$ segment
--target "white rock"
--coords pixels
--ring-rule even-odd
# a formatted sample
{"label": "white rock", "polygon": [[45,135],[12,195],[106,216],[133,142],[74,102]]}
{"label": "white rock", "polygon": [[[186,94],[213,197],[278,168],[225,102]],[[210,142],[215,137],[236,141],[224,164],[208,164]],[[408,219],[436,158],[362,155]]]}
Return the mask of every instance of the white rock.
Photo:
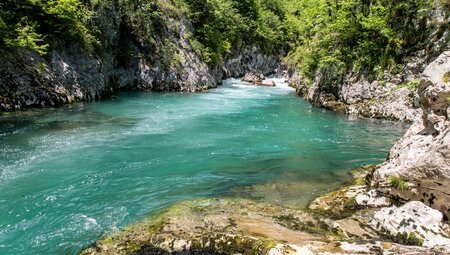
{"label": "white rock", "polygon": [[375,182],[382,181],[391,175],[399,176],[408,179],[427,179],[450,180],[450,117],[447,113],[450,103],[447,98],[450,98],[450,83],[444,83],[443,78],[444,74],[450,72],[450,50],[442,54],[425,69],[423,76],[424,78],[419,85],[418,92],[421,108],[423,113],[421,118],[414,123],[399,142],[391,149],[389,156],[389,160],[384,164],[375,172],[374,177]]}
{"label": "white rock", "polygon": [[399,234],[404,234],[409,235],[413,234],[424,241],[422,246],[431,247],[439,245],[450,245],[450,240],[447,233],[443,230],[441,221],[443,217],[442,213],[429,207],[422,203],[417,201],[412,201],[398,208],[394,206],[387,208],[383,208],[374,215],[374,220],[370,223],[374,228],[387,234],[392,236],[396,236]]}
{"label": "white rock", "polygon": [[347,253],[359,253],[370,254],[372,249],[374,245],[372,244],[354,244],[346,242],[341,242],[340,244],[340,248]]}
{"label": "white rock", "polygon": [[389,198],[380,195],[378,191],[374,189],[367,192],[363,194],[360,194],[355,197],[357,204],[365,206],[376,207],[382,207],[391,205]]}
{"label": "white rock", "polygon": [[313,255],[314,253],[307,247],[300,247],[295,245],[289,244],[279,244],[275,246],[277,247],[271,249],[268,253],[268,255]]}

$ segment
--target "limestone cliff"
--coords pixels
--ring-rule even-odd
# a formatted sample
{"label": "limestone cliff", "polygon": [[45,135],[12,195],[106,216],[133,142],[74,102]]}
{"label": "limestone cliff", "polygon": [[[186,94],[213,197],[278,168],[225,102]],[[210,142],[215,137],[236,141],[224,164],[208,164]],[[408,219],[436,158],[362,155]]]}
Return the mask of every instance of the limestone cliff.
{"label": "limestone cliff", "polygon": [[446,51],[426,68],[418,88],[418,92],[420,99],[420,105],[423,113],[419,119],[415,122],[405,135],[391,150],[388,161],[376,172],[376,178],[380,179],[386,176],[393,175],[401,177],[419,179],[443,179],[450,180],[450,83],[448,79],[450,72],[450,51]]}

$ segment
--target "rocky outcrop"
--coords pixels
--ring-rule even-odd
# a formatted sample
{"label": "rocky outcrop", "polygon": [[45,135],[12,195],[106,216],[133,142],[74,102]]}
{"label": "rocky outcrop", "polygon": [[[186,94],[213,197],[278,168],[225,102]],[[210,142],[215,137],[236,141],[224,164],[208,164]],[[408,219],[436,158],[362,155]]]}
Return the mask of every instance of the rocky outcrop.
{"label": "rocky outcrop", "polygon": [[[52,60],[48,61],[35,53],[25,50],[20,50],[14,53],[8,54],[7,59],[2,60],[0,66],[0,110],[5,110],[7,111],[24,109],[31,106],[53,106],[73,102],[79,100],[91,100],[96,99],[103,95],[110,93],[115,89],[113,87],[107,88],[106,84],[107,78],[102,71],[102,65],[99,61],[90,57],[75,47],[66,49],[62,52],[54,52]],[[66,56],[72,56],[67,59]]]}
{"label": "rocky outcrop", "polygon": [[427,67],[423,74],[424,78],[420,82],[418,90],[421,108],[423,112],[421,118],[417,120],[398,143],[391,149],[388,161],[377,170],[375,174],[375,182],[385,180],[386,177],[394,175],[398,177],[409,179],[419,179],[450,180],[450,82],[445,81],[444,77],[446,73],[450,72],[450,51],[446,51],[437,59]]}
{"label": "rocky outcrop", "polygon": [[321,107],[331,110],[369,118],[380,118],[392,120],[398,120],[406,122],[413,122],[420,113],[420,110],[415,103],[417,96],[415,92],[407,88],[407,83],[404,78],[396,76],[389,76],[388,72],[382,81],[375,80],[371,81],[366,77],[360,74],[350,72],[342,76],[336,76],[337,71],[327,68],[319,71],[312,85],[306,85],[298,76],[290,79],[290,83],[296,88],[298,94],[315,105]]}
{"label": "rocky outcrop", "polygon": [[[347,224],[355,220],[361,222],[357,215],[368,208],[385,207],[372,214],[366,214],[366,218],[371,219],[368,224],[380,235],[400,243],[410,245],[422,245],[430,247],[441,246],[446,250],[450,249],[450,243],[448,226],[441,224],[450,218],[450,195],[449,191],[450,183],[450,81],[446,78],[450,70],[450,51],[445,51],[434,61],[427,66],[422,74],[423,78],[418,81],[418,98],[417,103],[420,107],[421,113],[414,123],[404,136],[392,149],[386,162],[378,166],[364,170],[368,173],[364,181],[360,181],[356,184],[323,196],[315,200],[310,204],[309,208],[322,214],[336,214],[347,217],[339,221]],[[403,204],[399,207],[386,207],[394,204]],[[351,227],[352,232],[356,233]]]}
{"label": "rocky outcrop", "polygon": [[375,76],[366,71],[344,70],[334,66],[320,68],[317,72],[315,78],[312,82],[307,82],[295,71],[290,70],[290,82],[297,90],[298,94],[317,106],[340,112],[371,118],[380,118],[413,123],[422,114],[418,103],[419,97],[416,90],[421,74],[427,66],[431,62],[449,47],[450,37],[450,32],[448,25],[450,15],[448,5],[441,1],[434,1],[432,10],[428,17],[418,20],[411,21],[417,29],[419,40],[415,45],[410,45],[408,56],[403,59],[403,64],[393,69],[385,71]]}
{"label": "rocky outcrop", "polygon": [[124,230],[102,239],[84,250],[79,254],[267,254],[271,255],[308,254],[448,254],[450,250],[449,226],[442,222],[444,215],[420,202],[410,202],[399,207],[391,205],[392,199],[367,184],[370,174],[379,166],[369,165],[354,171],[355,181],[353,185],[320,197],[311,203],[308,210],[299,210],[239,199],[214,199],[185,202],[175,205],[144,221],[128,227]]}
{"label": "rocky outcrop", "polygon": [[424,179],[420,180],[414,179],[413,181],[405,180],[403,181],[407,184],[406,188],[394,188],[382,191],[385,194],[387,194],[397,201],[420,201],[428,206],[438,210],[444,214],[444,220],[449,221],[450,217],[450,181],[446,180],[430,180]]}
{"label": "rocky outcrop", "polygon": [[[430,239],[434,231],[442,237],[433,236],[433,240],[439,243],[425,243],[429,246],[422,246],[418,243],[399,244],[394,242],[385,234],[387,229],[378,230],[376,229],[396,224],[386,219],[393,216],[388,212],[369,209],[362,210],[342,220],[333,220],[322,215],[243,200],[210,199],[201,201],[185,202],[174,206],[147,220],[128,227],[122,231],[102,239],[84,250],[79,254],[271,254],[275,255],[302,254],[375,254],[422,253],[429,254],[450,252],[450,247],[443,245],[442,240],[448,240],[443,231],[446,226],[439,222],[439,213],[423,205],[417,212],[411,211],[412,215],[401,215],[404,217],[413,216],[419,212],[423,217],[420,222],[424,224],[429,223],[433,224],[428,230],[424,230]],[[377,220],[382,223],[376,225]],[[413,240],[410,233],[409,240]],[[405,225],[412,224],[408,221]]]}
{"label": "rocky outcrop", "polygon": [[449,190],[450,184],[450,82],[444,78],[450,70],[450,51],[446,51],[427,67],[423,74],[423,78],[418,86],[419,102],[422,111],[421,115],[400,140],[391,150],[387,161],[374,171],[371,181],[372,186],[377,187],[382,192],[400,201],[408,201],[412,200],[421,201],[427,205],[442,212],[447,221],[450,217],[450,194]]}

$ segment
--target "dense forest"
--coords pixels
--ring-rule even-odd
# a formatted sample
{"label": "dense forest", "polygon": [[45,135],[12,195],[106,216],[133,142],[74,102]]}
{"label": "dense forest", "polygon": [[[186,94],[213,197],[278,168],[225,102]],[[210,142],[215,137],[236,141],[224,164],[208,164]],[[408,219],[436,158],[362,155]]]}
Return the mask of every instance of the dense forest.
{"label": "dense forest", "polygon": [[[432,9],[432,0],[401,0],[397,1],[377,0],[206,0],[129,0],[3,0],[0,4],[0,47],[3,51],[18,47],[29,48],[44,56],[48,55],[53,47],[58,47],[69,42],[76,42],[84,47],[87,52],[94,53],[102,49],[103,37],[98,12],[102,6],[113,5],[139,29],[150,42],[162,10],[172,10],[174,15],[185,13],[194,27],[194,35],[190,43],[208,65],[216,63],[225,55],[240,45],[256,44],[266,51],[281,50],[287,55],[286,59],[289,64],[296,67],[306,81],[312,81],[317,69],[323,67],[333,67],[336,72],[352,69],[376,75],[387,69],[395,72],[399,67],[403,58],[416,49],[422,47],[423,33],[419,30],[426,30],[426,18]],[[449,0],[440,0],[445,7],[450,7]],[[148,21],[154,25],[148,26]]]}

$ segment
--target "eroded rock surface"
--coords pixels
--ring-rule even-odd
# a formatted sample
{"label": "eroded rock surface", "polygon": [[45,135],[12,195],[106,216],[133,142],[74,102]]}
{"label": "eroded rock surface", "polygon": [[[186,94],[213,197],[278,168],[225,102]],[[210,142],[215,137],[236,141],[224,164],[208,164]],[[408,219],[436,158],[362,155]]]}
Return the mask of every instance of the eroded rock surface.
{"label": "eroded rock surface", "polygon": [[444,77],[446,73],[450,72],[450,51],[446,51],[438,58],[428,66],[424,72],[424,77],[419,86],[418,91],[420,99],[420,103],[423,113],[420,119],[417,120],[398,143],[391,149],[388,161],[377,170],[375,174],[375,181],[381,181],[387,177],[393,175],[408,179],[423,179],[450,180],[450,82],[445,81]]}
{"label": "eroded rock surface", "polygon": [[[361,211],[352,216],[342,220],[335,221],[321,215],[244,200],[233,200],[214,199],[208,200],[181,203],[148,220],[129,227],[122,231],[98,241],[90,247],[79,254],[271,254],[275,255],[300,254],[394,254],[399,252],[432,254],[436,252],[449,251],[444,245],[429,245],[431,247],[409,246],[393,243],[388,239],[384,240],[369,223],[376,211],[366,210]],[[432,222],[437,224],[438,218],[434,217]]]}
{"label": "eroded rock surface", "polygon": [[265,86],[272,87],[276,86],[275,82],[273,79],[269,79],[267,78],[261,73],[256,72],[252,71],[245,74],[243,78],[241,80],[245,82],[250,83],[257,86]]}
{"label": "eroded rock surface", "polygon": [[397,189],[393,188],[388,190],[387,192],[394,200],[403,201],[411,201],[413,200],[420,201],[428,206],[438,210],[444,214],[444,218],[447,222],[450,218],[450,181],[446,180],[428,180],[425,179],[421,180],[414,180],[413,182],[405,181],[410,185],[405,189]]}
{"label": "eroded rock surface", "polygon": [[445,246],[450,250],[450,240],[448,237],[448,229],[445,229],[441,223],[443,219],[443,214],[440,212],[427,206],[420,202],[416,201],[411,201],[400,207],[390,207],[384,208],[375,213],[373,222],[371,224],[378,230],[390,236],[395,240],[406,244],[421,245],[428,247],[433,247],[438,245]]}
{"label": "eroded rock surface", "polygon": [[260,83],[267,78],[261,73],[253,72],[247,72],[242,79],[242,81],[252,83]]}

